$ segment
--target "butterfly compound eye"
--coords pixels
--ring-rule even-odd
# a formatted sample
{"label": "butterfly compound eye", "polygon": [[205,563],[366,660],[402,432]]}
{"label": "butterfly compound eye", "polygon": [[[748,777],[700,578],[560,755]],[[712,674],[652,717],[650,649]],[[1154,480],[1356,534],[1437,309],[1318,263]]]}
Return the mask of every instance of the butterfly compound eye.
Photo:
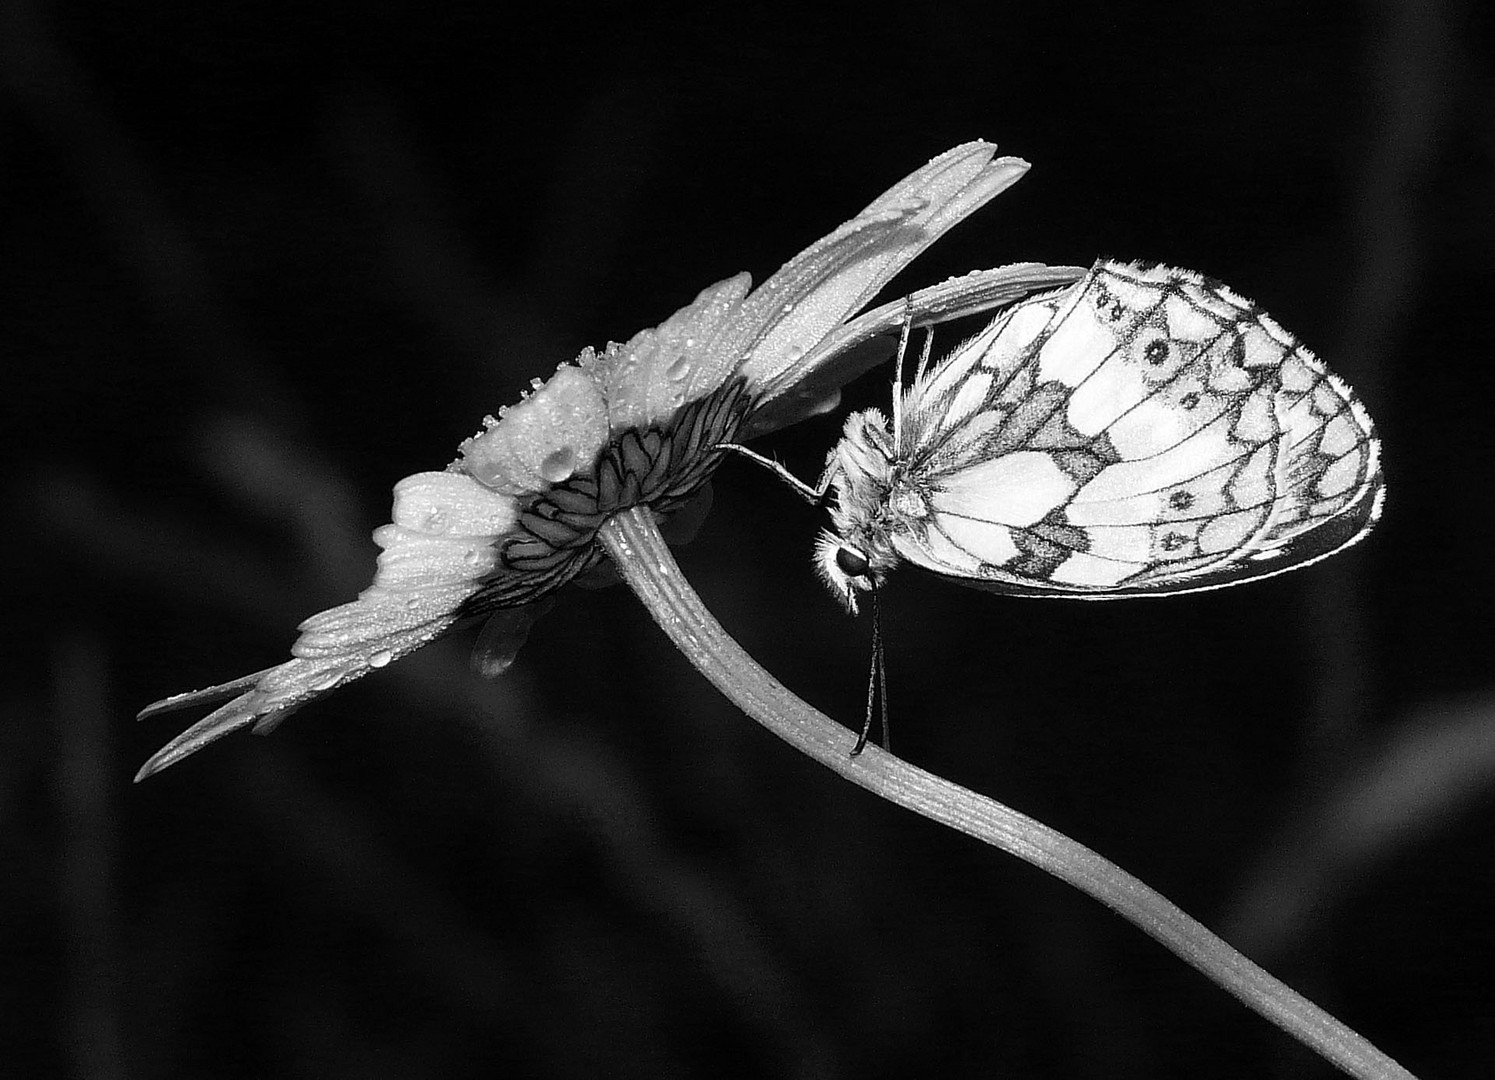
{"label": "butterfly compound eye", "polygon": [[867,574],[870,568],[868,561],[863,555],[847,547],[842,547],[837,550],[835,558],[837,567],[844,573],[850,577],[861,577]]}

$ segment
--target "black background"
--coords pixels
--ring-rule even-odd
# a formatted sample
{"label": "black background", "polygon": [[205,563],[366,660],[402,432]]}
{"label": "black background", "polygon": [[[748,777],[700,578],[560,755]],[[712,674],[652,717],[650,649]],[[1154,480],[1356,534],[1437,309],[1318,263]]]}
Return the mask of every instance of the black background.
{"label": "black background", "polygon": [[[0,4],[0,361],[6,437],[4,721],[0,726],[1,1055],[32,1075],[97,1077],[846,1076],[1175,1077],[1329,1075],[1323,1065],[1128,925],[1041,873],[872,798],[795,755],[728,705],[669,645],[627,589],[566,593],[504,681],[484,685],[465,672],[471,637],[444,642],[307,708],[270,739],[234,738],[139,787],[129,777],[178,721],[130,722],[146,701],[280,662],[300,620],[367,585],[395,479],[444,465],[480,419],[581,349],[656,324],[708,284],[745,268],[759,280],[935,153],[978,136],[1034,162],[1030,176],[937,244],[889,293],[1019,258],[1087,265],[1096,255],[1156,259],[1209,272],[1262,303],[1357,387],[1385,437],[1388,515],[1372,539],[1329,564],[1245,588],[1167,601],[1090,605],[996,599],[911,573],[895,578],[885,608],[900,753],[1051,823],[1135,872],[1425,1077],[1485,1076],[1494,1053],[1495,712],[1490,665],[1490,287],[1495,96],[1481,13],[1471,4],[1149,6],[956,4],[890,13],[621,8],[612,15],[483,4],[173,3]],[[860,716],[869,629],[843,616],[808,568],[818,516],[758,470],[728,463],[705,529],[678,557],[726,628],[789,686],[840,718]],[[765,442],[802,475],[815,474],[840,420],[825,416]],[[849,406],[883,402],[885,371],[850,388]]]}

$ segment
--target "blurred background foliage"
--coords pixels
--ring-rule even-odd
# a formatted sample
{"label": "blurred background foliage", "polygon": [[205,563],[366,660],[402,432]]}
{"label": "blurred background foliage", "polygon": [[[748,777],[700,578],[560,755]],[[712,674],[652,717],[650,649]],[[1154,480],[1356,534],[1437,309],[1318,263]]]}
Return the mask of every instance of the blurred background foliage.
{"label": "blurred background foliage", "polygon": [[[366,586],[395,479],[445,464],[479,420],[582,348],[656,324],[707,284],[746,268],[759,280],[939,150],[981,136],[1035,163],[1030,177],[937,245],[891,292],[1004,261],[1147,257],[1206,271],[1261,302],[1358,388],[1383,432],[1391,500],[1379,533],[1334,563],[1248,588],[1160,602],[1089,605],[1002,600],[903,572],[886,607],[897,747],[905,757],[1054,824],[1135,872],[1425,1077],[1485,1076],[1494,1053],[1495,687],[1490,654],[1492,116],[1489,9],[1459,1],[1175,6],[949,4],[890,13],[619,6],[609,14],[485,4],[4,2],[0,4],[0,397],[5,407],[6,723],[0,726],[1,1072],[76,1077],[1317,1076],[1330,1071],[1131,928],[1043,875],[882,803],[799,759],[727,705],[670,647],[626,589],[567,593],[502,682],[467,674],[471,636],[447,641],[304,710],[270,739],[235,738],[136,789],[128,779],[177,722],[131,723],[145,702],[280,662],[300,619]],[[817,516],[758,469],[730,461],[717,478],[715,511],[680,561],[720,620],[786,685],[848,722],[860,717],[869,628],[844,618],[808,567]],[[760,445],[811,476],[839,429],[825,416]],[[885,371],[850,388],[848,407],[884,401]]]}

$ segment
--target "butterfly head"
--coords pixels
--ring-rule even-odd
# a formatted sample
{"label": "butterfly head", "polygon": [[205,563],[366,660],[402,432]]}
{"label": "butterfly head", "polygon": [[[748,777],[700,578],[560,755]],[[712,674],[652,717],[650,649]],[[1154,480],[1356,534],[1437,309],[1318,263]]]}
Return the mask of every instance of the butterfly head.
{"label": "butterfly head", "polygon": [[888,538],[885,505],[891,487],[895,458],[887,417],[873,408],[848,416],[840,442],[830,455],[828,466],[835,490],[835,504],[831,511],[834,530],[823,531],[816,543],[815,562],[818,573],[834,595],[853,614],[857,613],[859,595],[880,587],[886,575],[899,561]]}
{"label": "butterfly head", "polygon": [[829,589],[853,616],[858,612],[858,598],[860,594],[870,592],[881,585],[886,571],[877,567],[874,554],[829,530],[823,530],[817,539],[815,550],[815,562],[818,573]]}

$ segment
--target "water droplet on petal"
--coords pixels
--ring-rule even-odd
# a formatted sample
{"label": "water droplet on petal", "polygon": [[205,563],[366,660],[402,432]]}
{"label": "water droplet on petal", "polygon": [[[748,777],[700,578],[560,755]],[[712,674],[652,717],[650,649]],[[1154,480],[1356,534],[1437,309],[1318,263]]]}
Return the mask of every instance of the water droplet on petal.
{"label": "water droplet on petal", "polygon": [[788,302],[783,304],[781,309],[782,313],[786,315],[792,313],[796,305],[792,302]]}
{"label": "water droplet on petal", "polygon": [[799,361],[804,355],[804,349],[798,345],[790,347],[787,351],[787,360],[792,363]]}
{"label": "water droplet on petal", "polygon": [[682,355],[669,365],[665,372],[665,377],[671,381],[678,381],[684,378],[688,373],[691,365],[687,356]]}
{"label": "water droplet on petal", "polygon": [[388,650],[382,650],[372,655],[369,659],[369,665],[374,668],[382,668],[388,665],[392,661],[393,657],[392,652]]}
{"label": "water droplet on petal", "polygon": [[481,553],[476,549],[470,548],[463,554],[463,561],[470,566],[477,566],[481,559]]}
{"label": "water droplet on petal", "polygon": [[577,461],[575,451],[572,447],[566,446],[552,452],[542,460],[539,469],[541,476],[550,483],[558,483],[567,479],[574,473]]}

